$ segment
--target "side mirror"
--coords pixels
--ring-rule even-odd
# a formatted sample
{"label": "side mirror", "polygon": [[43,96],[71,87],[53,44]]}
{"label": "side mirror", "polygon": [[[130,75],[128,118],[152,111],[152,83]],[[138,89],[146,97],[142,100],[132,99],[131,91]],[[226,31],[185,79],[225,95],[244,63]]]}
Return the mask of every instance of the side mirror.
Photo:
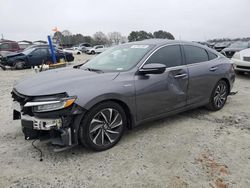
{"label": "side mirror", "polygon": [[167,65],[155,63],[150,63],[152,64],[147,64],[142,67],[139,71],[139,73],[144,75],[147,74],[161,74],[165,72],[166,66]]}

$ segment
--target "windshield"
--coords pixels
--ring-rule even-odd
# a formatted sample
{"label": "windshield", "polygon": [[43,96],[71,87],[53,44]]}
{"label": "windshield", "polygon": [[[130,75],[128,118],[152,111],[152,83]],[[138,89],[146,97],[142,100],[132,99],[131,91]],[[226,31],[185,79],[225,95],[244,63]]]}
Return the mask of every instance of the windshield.
{"label": "windshield", "polygon": [[83,69],[87,69],[87,68],[91,69],[95,69],[105,71],[125,71],[130,69],[136,65],[146,54],[148,52],[152,49],[153,45],[141,45],[129,44],[125,44],[123,45],[117,46],[107,50],[89,61],[80,68]]}
{"label": "windshield", "polygon": [[232,44],[229,46],[232,48],[248,48],[248,42],[236,42]]}
{"label": "windshield", "polygon": [[28,48],[30,49],[25,49],[25,50],[20,53],[22,53],[26,55],[30,54],[34,49],[35,48]]}

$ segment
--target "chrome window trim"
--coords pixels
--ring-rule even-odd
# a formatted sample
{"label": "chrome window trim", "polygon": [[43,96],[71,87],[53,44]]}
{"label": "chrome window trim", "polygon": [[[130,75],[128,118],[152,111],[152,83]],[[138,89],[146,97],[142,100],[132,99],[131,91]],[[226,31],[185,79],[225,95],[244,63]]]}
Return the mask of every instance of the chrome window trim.
{"label": "chrome window trim", "polygon": [[[139,70],[140,70],[151,56],[157,51],[164,47],[175,45],[180,45],[180,47],[183,47],[184,45],[196,47],[200,48],[205,50],[206,52],[210,50],[209,49],[203,48],[202,47],[191,44],[178,43],[177,41],[177,43],[167,44],[166,44],[162,46],[160,46],[157,48],[152,52],[151,53],[143,62],[139,67],[138,71]],[[166,68],[166,70],[168,70],[172,68],[185,67],[185,66],[187,67],[198,66],[196,65],[207,63],[211,61],[217,60],[222,57],[220,57],[220,56],[212,52],[210,52],[216,55],[217,57],[217,58],[206,61],[189,64],[186,64],[186,59],[185,54],[182,55],[184,55],[185,62],[183,62],[184,64],[182,65],[171,67]],[[209,57],[208,53],[207,53],[208,57],[209,59]],[[183,48],[184,53],[185,53],[184,49]],[[182,51],[181,52],[182,54]]]}
{"label": "chrome window trim", "polygon": [[[140,65],[138,70],[140,70],[144,65],[147,61],[154,53],[162,48],[169,46],[176,45],[181,45],[181,43],[173,43],[171,44],[167,44],[160,46],[157,48],[152,52],[151,53],[143,62],[141,65]],[[171,68],[173,67],[169,67],[165,69]],[[175,67],[177,67],[176,65]]]}

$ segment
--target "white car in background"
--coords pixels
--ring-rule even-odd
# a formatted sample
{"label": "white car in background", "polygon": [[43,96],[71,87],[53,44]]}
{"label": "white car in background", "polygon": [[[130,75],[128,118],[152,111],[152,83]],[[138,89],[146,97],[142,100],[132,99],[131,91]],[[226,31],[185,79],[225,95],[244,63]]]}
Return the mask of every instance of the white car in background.
{"label": "white car in background", "polygon": [[62,50],[65,52],[72,53],[74,55],[80,55],[83,53],[81,51],[76,48],[72,48],[74,47],[70,48],[66,48]]}
{"label": "white car in background", "polygon": [[104,47],[104,45],[97,45],[91,48],[86,51],[87,54],[96,54],[104,52],[107,48]]}
{"label": "white car in background", "polygon": [[250,48],[243,50],[239,52],[236,52],[232,58],[231,60],[232,60],[235,66],[235,72],[240,74],[244,74],[245,72],[249,72],[250,74]]}

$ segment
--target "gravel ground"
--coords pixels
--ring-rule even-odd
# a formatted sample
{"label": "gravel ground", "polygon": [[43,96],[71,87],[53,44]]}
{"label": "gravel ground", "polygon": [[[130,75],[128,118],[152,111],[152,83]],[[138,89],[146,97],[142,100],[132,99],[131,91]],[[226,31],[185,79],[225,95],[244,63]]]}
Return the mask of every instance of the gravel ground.
{"label": "gravel ground", "polygon": [[[112,149],[102,152],[94,152],[86,150],[80,146],[58,153],[54,153],[49,145],[39,141],[35,143],[44,153],[43,162],[39,161],[39,152],[33,148],[30,141],[25,141],[21,130],[20,121],[12,121],[12,100],[10,94],[14,82],[26,76],[33,74],[32,70],[12,71],[0,71],[0,115],[1,119],[0,144],[0,187],[137,187],[198,188],[231,188],[250,188],[250,182],[250,75],[237,76],[234,90],[240,91],[237,95],[229,97],[226,105],[221,111],[211,112],[203,108],[193,110],[164,119],[142,125],[131,131],[127,131],[119,143]],[[77,63],[91,56],[76,56]]]}

